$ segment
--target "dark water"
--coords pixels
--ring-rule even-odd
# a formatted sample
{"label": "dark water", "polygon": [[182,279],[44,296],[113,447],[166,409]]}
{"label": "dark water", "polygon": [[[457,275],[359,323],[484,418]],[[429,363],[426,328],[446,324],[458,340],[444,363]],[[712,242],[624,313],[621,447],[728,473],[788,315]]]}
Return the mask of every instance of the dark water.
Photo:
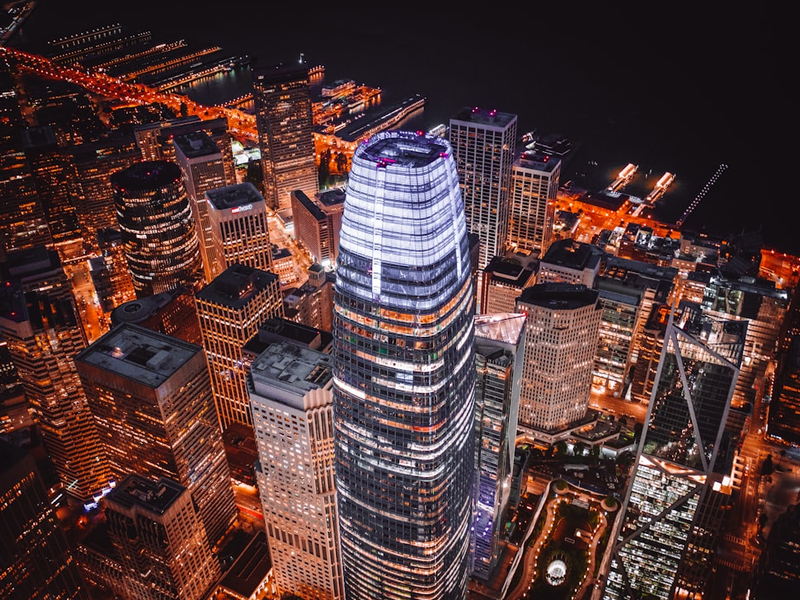
{"label": "dark water", "polygon": [[[718,234],[761,229],[767,245],[800,255],[800,236],[796,235],[791,177],[796,155],[789,146],[797,132],[798,118],[787,79],[790,36],[779,35],[780,20],[765,14],[711,13],[702,15],[670,9],[659,13],[595,7],[590,9],[563,2],[558,6],[489,4],[417,8],[412,4],[352,2],[313,8],[305,4],[281,5],[244,0],[204,11],[196,2],[140,0],[124,5],[110,2],[41,0],[28,29],[29,37],[62,34],[112,22],[153,31],[154,37],[194,39],[249,54],[256,65],[299,59],[301,52],[308,63],[325,65],[326,81],[344,78],[382,88],[384,105],[418,92],[429,99],[423,115],[404,127],[426,129],[445,122],[463,105],[489,107],[518,115],[518,132],[561,133],[578,147],[563,176],[591,189],[603,187],[629,162],[656,180],[667,170],[677,177],[660,205],[661,217],[671,221],[681,215],[722,163],[728,166],[683,226]],[[249,91],[248,73],[236,72],[191,86],[190,95],[199,102],[221,101]]]}

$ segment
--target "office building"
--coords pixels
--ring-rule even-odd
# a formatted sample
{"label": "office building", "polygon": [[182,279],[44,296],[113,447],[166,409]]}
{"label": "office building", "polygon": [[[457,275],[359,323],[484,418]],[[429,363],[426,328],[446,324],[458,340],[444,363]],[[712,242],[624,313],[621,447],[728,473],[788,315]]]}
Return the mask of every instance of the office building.
{"label": "office building", "polygon": [[192,496],[186,488],[167,478],[155,480],[133,474],[127,476],[105,499],[105,515],[109,537],[116,553],[128,598],[132,600],[199,600],[206,598],[211,586],[221,575],[219,562],[210,550],[203,525],[194,506]]}
{"label": "office building", "polygon": [[520,398],[519,423],[520,429],[533,436],[556,435],[579,423],[586,416],[591,390],[592,366],[596,349],[602,312],[598,300],[598,292],[583,285],[563,283],[543,283],[524,289],[516,304],[516,312],[527,314],[528,325]]}
{"label": "office building", "polygon": [[345,600],[339,544],[335,481],[332,382],[333,356],[289,342],[271,344],[252,364],[249,377],[254,426],[259,455],[257,477],[277,594],[291,594],[304,599]]}
{"label": "office building", "polygon": [[314,197],[319,188],[313,132],[312,104],[310,94],[309,66],[302,61],[298,64],[283,64],[253,68],[253,91],[259,147],[262,161],[264,197],[269,207],[277,210],[291,207],[290,192],[301,189],[308,197]]}
{"label": "office building", "polygon": [[536,278],[536,266],[528,261],[522,261],[515,255],[507,255],[493,257],[482,273],[480,293],[480,305],[482,314],[493,314],[513,312],[516,300],[525,288],[534,285]]}
{"label": "office building", "polygon": [[175,161],[181,170],[183,183],[188,197],[195,225],[195,229],[199,243],[206,283],[212,281],[218,274],[216,269],[219,262],[216,258],[212,236],[205,193],[210,190],[226,186],[232,182],[226,180],[222,153],[211,138],[205,131],[200,130],[178,135],[173,138],[175,149]]}
{"label": "office building", "polygon": [[213,252],[215,263],[213,271],[217,275],[232,265],[237,263],[266,271],[272,269],[272,258],[265,200],[250,182],[209,190],[205,194]]}
{"label": "office building", "polygon": [[212,119],[201,120],[196,114],[157,122],[138,125],[134,127],[134,137],[138,148],[144,161],[175,160],[175,146],[173,141],[176,137],[201,131],[207,134],[218,148],[222,155],[226,181],[232,183],[236,180],[232,144],[232,137],[229,130],[227,118],[223,116]]}
{"label": "office building", "polygon": [[776,374],[774,393],[769,405],[769,415],[767,425],[767,435],[774,440],[796,445],[800,445],[800,336],[795,335],[791,337],[788,351],[780,356],[779,368]]}
{"label": "office building", "polygon": [[0,555],[2,561],[0,571],[0,597],[9,599],[50,600],[89,600],[89,595],[85,583],[78,569],[34,461],[30,454],[0,439]]}
{"label": "office building", "polygon": [[518,156],[512,167],[510,197],[510,210],[508,246],[517,251],[528,251],[540,256],[544,254],[551,243],[555,213],[555,206],[560,178],[561,162],[557,157],[524,149]]}
{"label": "office building", "polygon": [[460,110],[450,119],[449,140],[457,166],[468,229],[472,233],[478,233],[481,242],[479,268],[484,269],[494,256],[502,255],[506,249],[509,219],[511,176],[516,150],[517,119],[516,115],[475,107],[468,107]]}
{"label": "office building", "polygon": [[75,360],[82,383],[91,407],[112,473],[118,481],[130,473],[154,478],[167,477],[188,488],[197,507],[212,547],[221,539],[237,515],[230,476],[213,400],[205,354],[201,347],[158,333],[137,325],[120,324],[78,354]]}
{"label": "office building", "polygon": [[325,268],[331,268],[335,265],[338,254],[339,233],[345,196],[344,189],[335,189],[319,193],[313,199],[308,197],[302,190],[294,190],[291,194],[291,204],[294,227],[294,236],[309,252],[315,261]]}
{"label": "office building", "polygon": [[203,339],[220,427],[222,432],[232,423],[240,423],[252,426],[253,422],[246,385],[247,366],[243,360],[242,350],[245,343],[257,333],[259,325],[269,318],[283,317],[283,300],[277,276],[269,272],[238,264],[234,264],[196,294],[197,312]]}
{"label": "office building", "polygon": [[166,335],[177,338],[190,343],[202,346],[202,335],[198,318],[196,302],[193,290],[184,285],[175,289],[151,296],[129,301],[119,306],[112,311],[110,316],[112,328],[123,323],[136,324]]}
{"label": "office building", "polygon": [[114,229],[102,229],[97,232],[95,246],[98,251],[98,255],[89,259],[89,272],[99,304],[104,313],[109,313],[119,306],[136,298],[135,291],[124,250],[121,233]]}
{"label": "office building", "polygon": [[325,271],[321,265],[314,263],[307,270],[309,277],[307,281],[298,288],[294,288],[284,296],[284,310],[287,317],[298,323],[329,332],[332,330],[333,302],[333,290],[335,282],[335,275],[329,271]]}
{"label": "office building", "polygon": [[[603,597],[611,600],[645,596],[667,600],[678,594],[699,594],[707,578],[714,546],[709,544],[714,532],[704,531],[704,519],[698,518],[714,500],[715,488],[724,485],[731,455],[725,439],[725,426],[745,343],[745,325],[740,322],[714,319],[690,307],[685,307],[676,315],[672,315],[668,323],[656,381],[627,494],[610,539],[610,550],[602,568],[608,571]],[[685,563],[706,567],[705,578],[701,572],[692,579],[676,576]]]}
{"label": "office building", "polygon": [[109,475],[90,410],[77,374],[74,355],[86,347],[86,341],[69,284],[56,253],[40,247],[13,252],[3,266],[3,284],[0,288],[0,336],[5,342],[28,401],[37,421],[45,446],[66,493],[77,501],[90,501],[109,485]]}
{"label": "office building", "polygon": [[468,239],[456,168],[449,143],[440,137],[397,131],[378,133],[355,151],[345,203],[340,240],[334,307],[334,404],[337,493],[346,594],[349,599],[372,598],[464,598],[466,591],[472,507],[471,495],[474,472],[474,304]]}
{"label": "office building", "polygon": [[537,283],[560,282],[585,285],[590,288],[594,286],[595,279],[598,275],[606,258],[606,254],[599,247],[567,238],[555,241],[550,246],[540,261],[537,277]]}
{"label": "office building", "polygon": [[195,288],[202,279],[202,262],[191,209],[181,178],[181,171],[175,163],[163,161],[145,161],[111,175],[115,203],[125,251],[137,296],[141,298],[171,290],[183,285]]}
{"label": "office building", "polygon": [[473,532],[472,575],[487,581],[494,573],[501,551],[500,541],[504,533],[504,517],[509,504],[515,452],[522,362],[525,346],[526,316],[522,314],[505,313],[475,316],[476,380],[476,429],[478,442],[476,446],[477,483]]}

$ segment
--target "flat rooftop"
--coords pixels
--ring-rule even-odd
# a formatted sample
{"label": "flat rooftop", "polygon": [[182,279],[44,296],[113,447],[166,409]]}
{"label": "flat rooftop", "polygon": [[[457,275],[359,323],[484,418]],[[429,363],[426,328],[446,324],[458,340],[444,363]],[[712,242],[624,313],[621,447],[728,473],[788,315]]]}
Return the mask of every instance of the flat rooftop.
{"label": "flat rooftop", "polygon": [[140,507],[152,513],[162,515],[186,489],[178,483],[168,479],[162,478],[156,481],[134,474],[128,476],[108,494],[107,501],[129,508],[136,506]]}
{"label": "flat rooftop", "polygon": [[130,379],[154,389],[158,388],[196,355],[202,351],[201,347],[154,331],[135,324],[124,323],[115,327],[78,354],[76,360]]}
{"label": "flat rooftop", "polygon": [[233,264],[197,293],[196,297],[207,302],[235,309],[246,305],[261,292],[269,287],[279,279],[276,274],[240,264]]}
{"label": "flat rooftop", "polygon": [[239,557],[224,576],[220,585],[242,598],[250,598],[268,575],[272,565],[267,543],[265,531],[259,531],[253,538]]}
{"label": "flat rooftop", "polygon": [[197,158],[207,156],[217,155],[221,156],[220,150],[216,144],[205,131],[200,130],[192,132],[176,135],[173,139],[174,144],[181,153],[188,158]]}
{"label": "flat rooftop", "polygon": [[553,242],[539,263],[543,266],[549,264],[565,267],[578,270],[595,267],[600,259],[605,253],[597,247],[590,244],[586,244],[570,239],[564,239]]}
{"label": "flat rooftop", "polygon": [[572,309],[596,303],[598,296],[598,291],[581,284],[573,284],[558,282],[551,282],[532,286],[523,290],[517,301],[524,303],[547,308]]}
{"label": "flat rooftop", "polygon": [[361,158],[375,162],[380,166],[386,166],[393,164],[414,168],[427,165],[437,159],[450,153],[449,144],[442,138],[434,136],[403,131],[392,130],[375,135],[362,145],[356,152]]}
{"label": "flat rooftop", "polygon": [[457,112],[451,119],[451,121],[458,121],[483,125],[487,125],[501,128],[505,128],[512,122],[517,119],[516,115],[502,112],[492,109],[483,108],[475,106],[476,107],[464,107]]}
{"label": "flat rooftop", "polygon": [[250,204],[254,205],[258,203],[264,204],[265,200],[252,183],[246,182],[205,191],[206,200],[217,210],[223,210],[242,206]]}
{"label": "flat rooftop", "polygon": [[251,364],[250,373],[256,393],[268,398],[274,397],[276,388],[293,391],[295,396],[303,396],[314,389],[330,387],[332,380],[333,356],[290,342],[276,342],[268,346]]}
{"label": "flat rooftop", "polygon": [[548,173],[552,173],[560,164],[561,160],[545,153],[529,150],[523,150],[518,156],[516,164],[521,167]]}

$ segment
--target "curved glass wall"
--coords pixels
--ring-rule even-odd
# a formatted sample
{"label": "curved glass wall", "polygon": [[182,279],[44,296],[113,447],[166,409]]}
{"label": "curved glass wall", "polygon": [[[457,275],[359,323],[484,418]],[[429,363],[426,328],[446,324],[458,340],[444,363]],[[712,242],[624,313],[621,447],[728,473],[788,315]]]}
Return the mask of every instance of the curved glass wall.
{"label": "curved glass wall", "polygon": [[334,411],[336,438],[336,475],[345,584],[348,598],[379,598],[454,599],[466,596],[474,439],[472,433],[475,383],[473,301],[466,225],[455,165],[447,141],[436,137],[395,131],[378,134],[359,147],[354,155],[341,227],[334,310]]}

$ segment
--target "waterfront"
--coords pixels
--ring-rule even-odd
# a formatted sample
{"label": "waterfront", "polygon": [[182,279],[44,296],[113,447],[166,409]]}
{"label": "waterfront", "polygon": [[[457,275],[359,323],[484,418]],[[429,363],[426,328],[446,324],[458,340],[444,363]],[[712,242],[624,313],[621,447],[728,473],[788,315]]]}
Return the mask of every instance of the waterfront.
{"label": "waterfront", "polygon": [[[535,129],[541,134],[560,133],[572,139],[577,149],[562,178],[592,189],[613,179],[615,172],[632,162],[655,179],[668,171],[677,177],[660,204],[663,218],[675,221],[723,164],[729,165],[684,224],[686,228],[721,233],[762,228],[767,245],[800,255],[800,240],[786,224],[790,208],[786,175],[793,172],[793,158],[781,148],[798,124],[781,71],[780,45],[785,42],[755,15],[748,16],[748,44],[741,43],[736,15],[727,15],[719,22],[675,11],[655,17],[633,12],[606,14],[607,8],[573,10],[539,7],[521,12],[500,6],[480,11],[433,9],[421,12],[399,7],[390,18],[362,6],[305,8],[284,6],[278,9],[243,0],[220,19],[183,0],[167,3],[139,0],[136,10],[90,0],[68,3],[42,0],[28,27],[30,37],[76,30],[114,20],[167,37],[189,36],[234,52],[246,52],[259,64],[297,59],[302,52],[308,64],[324,64],[326,82],[342,78],[382,88],[384,106],[416,93],[428,98],[423,115],[403,127],[431,129],[465,105],[490,106],[519,116],[519,133]],[[247,90],[249,73],[237,71],[195,84],[191,95],[198,101],[232,98]],[[490,19],[505,25],[492,28],[486,24]]]}

